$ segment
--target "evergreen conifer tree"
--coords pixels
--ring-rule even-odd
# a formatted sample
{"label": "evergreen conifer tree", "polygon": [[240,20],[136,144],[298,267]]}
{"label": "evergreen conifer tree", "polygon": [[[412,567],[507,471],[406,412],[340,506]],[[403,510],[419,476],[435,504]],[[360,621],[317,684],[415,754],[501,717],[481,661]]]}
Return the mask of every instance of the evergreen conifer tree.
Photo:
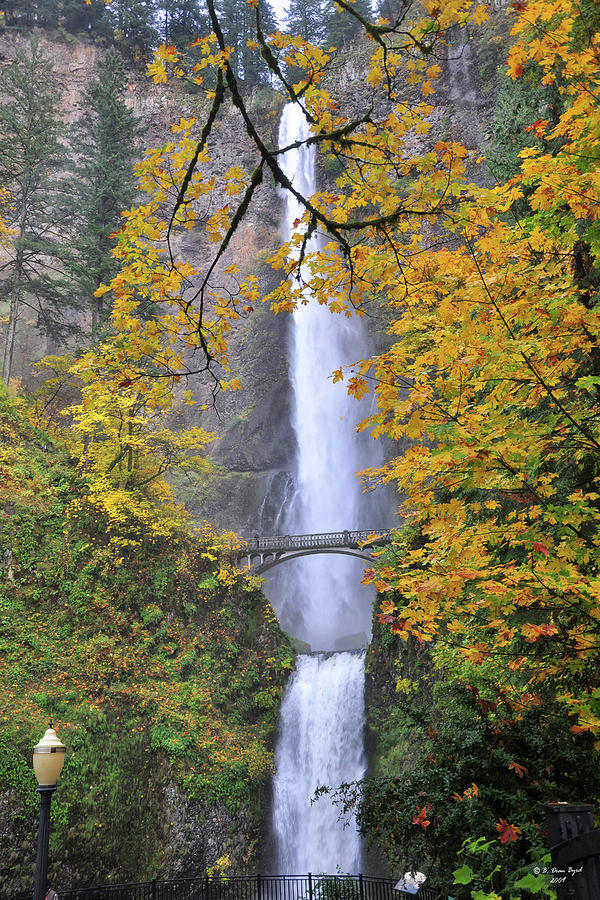
{"label": "evergreen conifer tree", "polygon": [[287,13],[287,23],[286,30],[288,34],[297,35],[314,44],[323,44],[326,35],[325,26],[325,5],[324,0],[290,0]]}
{"label": "evergreen conifer tree", "polygon": [[546,147],[554,152],[560,148],[561,140],[541,140],[529,126],[538,119],[557,118],[561,111],[561,98],[556,86],[543,85],[542,80],[542,72],[535,63],[528,63],[523,78],[513,80],[508,78],[502,79],[497,93],[493,117],[491,122],[489,146],[486,151],[487,165],[493,177],[501,181],[510,179],[519,172],[521,164],[519,153],[525,147]]}
{"label": "evergreen conifer tree", "polygon": [[97,77],[90,82],[81,101],[82,113],[71,132],[75,157],[74,170],[75,177],[74,190],[76,231],[74,260],[71,269],[78,296],[92,306],[92,331],[96,330],[104,314],[102,298],[94,298],[93,293],[101,283],[109,281],[116,272],[117,264],[111,254],[112,242],[110,235],[120,227],[120,212],[132,202],[135,190],[133,171],[139,127],[135,116],[125,103],[126,78],[122,60],[115,48],[110,47],[99,66]]}
{"label": "evergreen conifer tree", "polygon": [[[325,39],[327,46],[341,47],[356,37],[363,30],[359,20],[352,15],[342,10],[336,5],[335,0],[325,0],[324,9],[324,22],[326,34]],[[366,20],[370,20],[372,16],[372,11],[368,0],[354,0],[353,9]]]}
{"label": "evergreen conifer tree", "polygon": [[58,20],[59,4],[58,0],[0,0],[0,9],[4,11],[6,24],[11,25],[17,24],[27,27],[56,27]]}
{"label": "evergreen conifer tree", "polygon": [[392,23],[396,22],[406,11],[407,5],[405,0],[381,0],[376,6],[378,11],[378,15]]}
{"label": "evergreen conifer tree", "polygon": [[[258,50],[248,46],[248,41],[256,40],[255,23],[255,11],[251,9],[246,0],[220,0],[218,10],[221,25],[226,42],[234,51],[232,62],[237,76],[243,83],[246,88],[251,88],[261,81],[268,81],[268,70]],[[267,0],[259,0],[259,11],[263,33],[268,34],[276,30],[276,24],[273,11]]]}
{"label": "evergreen conifer tree", "polygon": [[112,28],[114,39],[128,48],[135,57],[144,57],[159,43],[156,18],[157,6],[155,0],[114,0],[106,9],[109,22]]}
{"label": "evergreen conifer tree", "polygon": [[111,38],[109,21],[104,0],[89,0],[85,3],[80,0],[61,0],[59,5],[60,9],[59,24],[68,31],[72,33],[83,33],[98,37]]}
{"label": "evergreen conifer tree", "polygon": [[162,0],[160,7],[162,22],[162,38],[165,43],[174,45],[180,49],[185,49],[193,39],[205,33],[209,30],[208,16],[205,3],[201,0]]}
{"label": "evergreen conifer tree", "polygon": [[64,313],[70,301],[63,275],[63,264],[68,244],[68,221],[63,182],[57,176],[65,151],[60,139],[61,129],[58,110],[60,91],[53,77],[52,66],[36,41],[32,41],[28,49],[17,52],[13,62],[2,69],[3,100],[0,106],[0,186],[8,190],[10,201],[3,210],[6,223],[13,231],[10,249],[0,265],[0,304],[3,308],[4,327],[2,363],[2,376],[7,384],[11,377],[17,329],[27,310],[34,312],[38,324],[49,334],[65,326]]}

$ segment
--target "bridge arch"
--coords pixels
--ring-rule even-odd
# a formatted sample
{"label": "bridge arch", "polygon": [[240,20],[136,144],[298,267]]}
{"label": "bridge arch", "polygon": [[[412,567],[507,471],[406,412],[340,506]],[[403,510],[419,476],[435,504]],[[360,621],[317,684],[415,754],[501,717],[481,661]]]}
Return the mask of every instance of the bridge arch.
{"label": "bridge arch", "polygon": [[262,574],[279,564],[286,561],[308,555],[327,553],[347,555],[368,562],[372,561],[372,550],[391,543],[391,530],[369,531],[363,530],[303,535],[291,535],[267,537],[257,537],[245,541],[246,546],[236,557],[237,564],[254,574]]}
{"label": "bridge arch", "polygon": [[309,555],[328,553],[351,556],[367,562],[372,561],[372,557],[371,553],[349,548],[324,548],[322,549],[306,549],[294,551],[289,551],[276,554],[267,559],[267,554],[257,562],[255,557],[249,555],[248,569],[251,568],[253,574],[261,574],[269,570],[275,566],[283,562]]}

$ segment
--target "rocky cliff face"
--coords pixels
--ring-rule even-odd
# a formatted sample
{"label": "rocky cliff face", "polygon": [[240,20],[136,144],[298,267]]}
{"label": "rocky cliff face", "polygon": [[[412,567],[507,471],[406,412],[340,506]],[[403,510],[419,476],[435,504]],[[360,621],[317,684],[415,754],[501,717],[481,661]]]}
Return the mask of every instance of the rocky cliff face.
{"label": "rocky cliff face", "polygon": [[[215,408],[199,410],[209,391],[200,378],[191,383],[200,405],[189,408],[181,425],[198,424],[214,429],[218,436],[211,453],[215,463],[215,473],[201,485],[177,484],[179,492],[193,514],[246,534],[260,527],[269,528],[269,516],[265,514],[265,498],[279,482],[285,483],[294,449],[289,424],[289,395],[287,379],[287,319],[261,307],[247,320],[240,323],[232,340],[232,371],[242,382],[242,390],[235,394],[221,395]],[[35,34],[53,65],[61,92],[60,111],[66,126],[78,117],[78,105],[85,87],[94,76],[104,49],[90,40],[45,31]],[[257,201],[237,232],[232,247],[233,257],[238,259],[242,273],[255,273],[266,290],[273,285],[274,274],[264,261],[278,244],[281,203],[272,183],[264,183]],[[166,140],[170,123],[198,112],[199,98],[155,84],[141,71],[130,68],[127,103],[141,120],[144,147],[158,146]],[[212,168],[217,178],[235,163],[252,169],[255,162],[239,115],[229,107],[217,123],[211,143]],[[24,316],[18,331],[15,372],[17,379],[31,384],[31,363],[49,353],[59,353],[67,349],[50,342],[33,314]],[[263,132],[276,137],[282,98],[264,87],[248,100]],[[6,28],[0,35],[0,66],[7,63],[30,41],[33,35]],[[204,236],[198,231],[186,236],[179,249],[194,261],[211,251]],[[76,320],[84,335],[91,325],[83,313]]]}
{"label": "rocky cliff face", "polygon": [[[212,474],[194,487],[177,486],[188,509],[199,518],[205,518],[245,536],[272,529],[275,510],[280,508],[293,465],[295,447],[290,420],[290,392],[287,368],[289,315],[277,315],[260,304],[249,317],[237,323],[229,341],[231,374],[241,382],[241,390],[219,395],[215,404],[202,411],[199,406],[189,408],[189,421],[215,431],[217,438],[208,453],[216,466]],[[240,225],[232,241],[229,261],[236,260],[242,276],[254,274],[265,294],[272,289],[278,277],[266,261],[280,241],[281,200],[271,180],[266,178],[248,214]],[[229,109],[218,124],[210,146],[213,171],[218,175],[237,162],[250,170],[257,163],[236,110]],[[263,134],[276,141],[282,98],[271,91],[262,91],[252,105]],[[204,237],[194,232],[187,250],[191,255],[211,252]],[[192,379],[192,385],[200,402],[206,399],[206,385],[202,379]]]}

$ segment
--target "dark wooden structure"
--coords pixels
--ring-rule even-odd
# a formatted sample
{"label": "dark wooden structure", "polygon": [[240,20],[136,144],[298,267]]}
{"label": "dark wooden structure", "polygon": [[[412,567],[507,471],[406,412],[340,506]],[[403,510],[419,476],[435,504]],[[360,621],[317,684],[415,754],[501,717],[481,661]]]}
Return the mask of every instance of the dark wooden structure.
{"label": "dark wooden structure", "polygon": [[564,803],[545,804],[547,834],[552,860],[551,882],[557,893],[557,900],[600,900],[600,829],[594,829],[594,817],[597,811],[595,807],[589,805]]}

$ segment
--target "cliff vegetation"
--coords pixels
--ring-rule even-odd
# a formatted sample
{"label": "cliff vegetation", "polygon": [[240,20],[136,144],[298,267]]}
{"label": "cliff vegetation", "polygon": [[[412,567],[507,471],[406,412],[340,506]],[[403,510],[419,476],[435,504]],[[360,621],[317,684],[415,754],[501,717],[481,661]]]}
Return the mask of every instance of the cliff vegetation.
{"label": "cliff vegetation", "polygon": [[112,495],[112,510],[100,507],[66,450],[29,422],[31,409],[2,392],[0,400],[0,528],[3,570],[0,585],[0,693],[2,706],[0,824],[2,889],[8,892],[28,889],[34,860],[38,800],[29,757],[44,725],[51,717],[68,749],[64,773],[54,802],[51,856],[53,882],[66,886],[197,872],[227,853],[237,872],[249,864],[258,835],[261,801],[272,771],[272,743],[283,685],[293,665],[293,655],[270,606],[252,580],[237,573],[229,561],[227,539],[208,528],[192,528],[171,499],[151,507],[137,494]]}

